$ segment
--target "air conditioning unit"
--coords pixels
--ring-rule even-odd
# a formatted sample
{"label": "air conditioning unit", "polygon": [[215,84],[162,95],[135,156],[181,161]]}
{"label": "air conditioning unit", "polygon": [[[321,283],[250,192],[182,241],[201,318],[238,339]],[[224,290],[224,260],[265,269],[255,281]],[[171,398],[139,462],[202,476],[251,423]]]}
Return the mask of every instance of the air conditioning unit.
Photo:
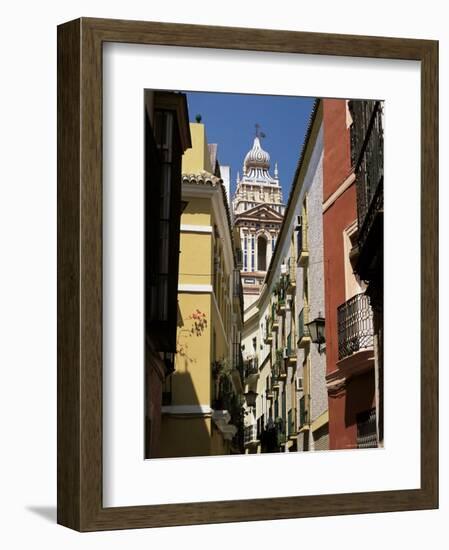
{"label": "air conditioning unit", "polygon": [[299,391],[303,391],[303,379],[302,377],[298,377],[297,379],[296,377],[296,390]]}

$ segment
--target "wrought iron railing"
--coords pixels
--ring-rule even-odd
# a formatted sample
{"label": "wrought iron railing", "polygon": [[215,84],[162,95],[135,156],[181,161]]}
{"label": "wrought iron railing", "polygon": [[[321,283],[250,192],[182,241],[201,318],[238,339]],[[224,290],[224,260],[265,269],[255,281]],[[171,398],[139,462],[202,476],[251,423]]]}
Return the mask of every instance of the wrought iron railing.
{"label": "wrought iron railing", "polygon": [[308,244],[307,227],[302,218],[301,224],[297,226],[297,260],[301,266],[302,265],[302,261],[304,257],[304,253],[308,253]]}
{"label": "wrought iron railing", "polygon": [[284,355],[283,354],[281,349],[277,349],[276,352],[276,357],[274,365],[276,373],[278,378],[280,378],[285,375]]}
{"label": "wrought iron railing", "polygon": [[288,262],[289,266],[289,287],[295,286],[296,282],[296,270],[297,268],[296,264],[296,260],[293,255],[292,257],[291,255]]}
{"label": "wrought iron railing", "polygon": [[279,385],[280,377],[281,374],[280,369],[280,365],[276,362],[272,365],[271,374],[271,381],[272,387],[275,387]]}
{"label": "wrought iron railing", "polygon": [[363,292],[351,298],[339,307],[337,311],[338,319],[338,340],[339,360],[340,360],[362,349],[371,348],[373,345],[373,316],[371,307],[367,296]]}
{"label": "wrought iron railing", "polygon": [[278,446],[285,444],[287,440],[287,437],[285,428],[286,428],[284,419],[282,417],[278,417],[274,420],[277,437],[277,442]]}
{"label": "wrought iron railing", "polygon": [[244,374],[245,378],[249,377],[251,375],[257,374],[259,373],[258,362],[258,357],[256,356],[251,358],[244,361]]}
{"label": "wrought iron railing", "polygon": [[306,396],[304,395],[300,398],[299,403],[299,424],[301,428],[303,426],[309,423],[309,413],[308,408],[306,402]]}
{"label": "wrought iron railing", "polygon": [[376,423],[376,412],[375,408],[370,410],[362,413],[357,414],[357,448],[374,448],[378,447]]}
{"label": "wrought iron railing", "polygon": [[246,426],[244,429],[244,445],[257,441],[257,426],[255,423],[254,425]]}
{"label": "wrought iron railing", "polygon": [[304,337],[308,337],[309,335],[309,330],[306,324],[308,321],[308,308],[304,307],[299,314],[298,319],[297,331],[298,335],[298,341],[301,341]]}
{"label": "wrought iron railing", "polygon": [[294,417],[292,408],[288,412],[288,417],[287,421],[288,425],[288,435],[290,436],[296,433]]}
{"label": "wrought iron railing", "polygon": [[267,319],[266,321],[265,330],[265,342],[268,343],[270,342],[272,338],[271,319]]}
{"label": "wrought iron railing", "polygon": [[376,213],[383,210],[383,137],[382,114],[382,102],[369,100],[367,101],[351,101],[350,106],[353,122],[351,129],[351,153],[356,176],[357,202],[359,234],[358,238],[360,249],[364,246]]}
{"label": "wrought iron railing", "polygon": [[287,335],[286,348],[287,352],[287,356],[290,357],[293,355],[292,339],[292,335],[290,332],[288,336]]}
{"label": "wrought iron railing", "polygon": [[217,392],[213,401],[213,409],[218,410],[226,410],[230,411],[235,408],[236,404],[236,397],[233,390],[232,384],[230,380],[227,376],[224,376],[219,379],[217,388]]}

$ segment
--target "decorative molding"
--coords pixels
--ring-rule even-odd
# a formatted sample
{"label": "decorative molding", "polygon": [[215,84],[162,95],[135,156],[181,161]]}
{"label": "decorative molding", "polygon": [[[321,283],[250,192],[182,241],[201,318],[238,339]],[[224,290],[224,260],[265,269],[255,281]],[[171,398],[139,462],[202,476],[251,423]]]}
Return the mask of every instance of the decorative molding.
{"label": "decorative molding", "polygon": [[338,188],[334,193],[332,193],[327,200],[323,202],[323,213],[327,211],[336,201],[355,181],[355,175],[352,171],[348,176]]}
{"label": "decorative molding", "polygon": [[178,292],[193,293],[212,293],[213,289],[212,285],[206,284],[178,284]]}
{"label": "decorative molding", "polygon": [[313,421],[310,427],[311,428],[312,432],[317,430],[326,425],[329,421],[329,412],[327,409],[326,411]]}
{"label": "decorative molding", "polygon": [[204,225],[181,224],[180,228],[181,232],[190,233],[201,233],[212,234],[213,230],[212,226]]}
{"label": "decorative molding", "polygon": [[161,409],[162,414],[173,415],[198,415],[211,416],[214,411],[209,405],[203,405],[178,405],[162,406]]}

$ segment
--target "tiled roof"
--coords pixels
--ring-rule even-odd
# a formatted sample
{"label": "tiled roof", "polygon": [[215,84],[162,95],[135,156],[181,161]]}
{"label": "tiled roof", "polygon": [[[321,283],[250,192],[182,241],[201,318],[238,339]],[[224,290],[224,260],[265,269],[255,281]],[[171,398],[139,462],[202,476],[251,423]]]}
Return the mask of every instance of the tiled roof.
{"label": "tiled roof", "polygon": [[206,171],[202,171],[198,173],[186,173],[182,174],[182,182],[191,184],[196,185],[208,185],[213,187],[217,187],[224,182],[218,177],[213,175]]}

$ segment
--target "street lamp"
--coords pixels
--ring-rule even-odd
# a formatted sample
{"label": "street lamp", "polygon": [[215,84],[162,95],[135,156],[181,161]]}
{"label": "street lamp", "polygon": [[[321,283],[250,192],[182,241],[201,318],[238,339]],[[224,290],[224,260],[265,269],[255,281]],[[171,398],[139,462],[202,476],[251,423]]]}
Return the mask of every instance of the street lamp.
{"label": "street lamp", "polygon": [[318,344],[318,351],[321,355],[321,346],[325,341],[325,319],[321,315],[320,311],[318,317],[312,321],[306,324],[308,328],[311,340],[313,343]]}
{"label": "street lamp", "polygon": [[253,391],[254,390],[250,390],[244,394],[246,399],[247,405],[250,407],[255,407],[256,403],[256,400],[258,393]]}

